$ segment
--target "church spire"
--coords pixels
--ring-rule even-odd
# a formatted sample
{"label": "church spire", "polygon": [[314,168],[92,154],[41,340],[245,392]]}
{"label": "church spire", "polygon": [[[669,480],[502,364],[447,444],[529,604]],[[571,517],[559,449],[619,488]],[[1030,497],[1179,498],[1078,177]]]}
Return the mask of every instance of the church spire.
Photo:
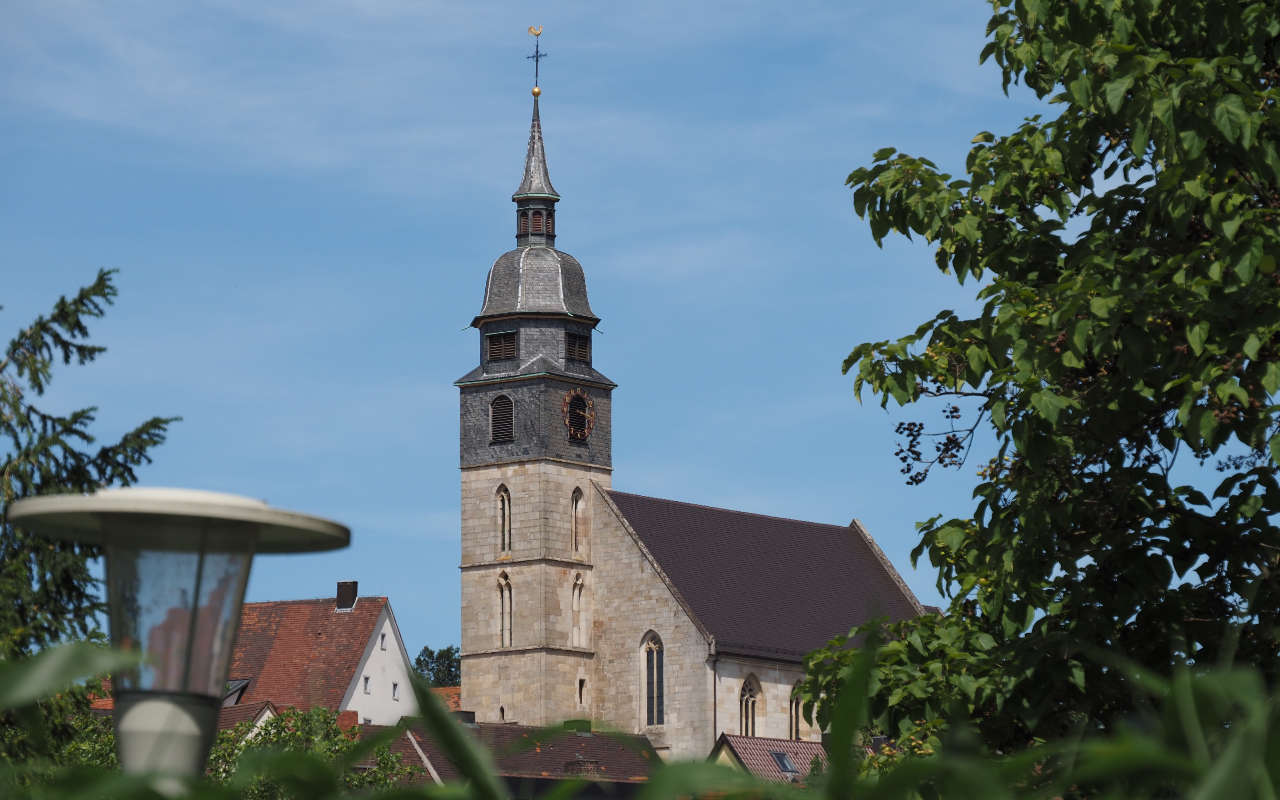
{"label": "church spire", "polygon": [[527,152],[522,182],[512,198],[517,204],[521,199],[535,197],[558,201],[560,197],[550,182],[546,162],[544,145],[540,121],[539,106],[540,87],[535,87],[533,91],[534,97],[533,111]]}
{"label": "church spire", "polygon": [[511,198],[516,205],[517,225],[517,246],[555,245],[555,203],[561,199],[550,181],[547,168],[539,112],[540,87],[535,86],[533,90],[534,104],[523,178],[519,187]]}

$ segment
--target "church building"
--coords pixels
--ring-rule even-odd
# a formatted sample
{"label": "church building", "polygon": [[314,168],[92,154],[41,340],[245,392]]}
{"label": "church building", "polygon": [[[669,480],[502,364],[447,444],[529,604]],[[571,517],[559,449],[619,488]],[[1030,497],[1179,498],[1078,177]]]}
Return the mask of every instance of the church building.
{"label": "church building", "polygon": [[558,194],[548,176],[536,87],[523,179],[514,195],[516,248],[499,256],[488,273],[481,310],[471,323],[479,332],[479,365],[456,382],[460,392],[461,527],[461,707],[481,722],[509,722],[540,726],[587,718],[596,726],[645,735],[664,758],[706,758],[722,735],[818,740],[821,733],[804,723],[791,691],[803,675],[803,655],[870,618],[902,619],[923,613],[921,606],[867,532],[856,520],[847,527],[772,517],[614,491],[611,452],[613,382],[593,362],[592,334],[599,320],[589,303],[583,265],[556,247]]}

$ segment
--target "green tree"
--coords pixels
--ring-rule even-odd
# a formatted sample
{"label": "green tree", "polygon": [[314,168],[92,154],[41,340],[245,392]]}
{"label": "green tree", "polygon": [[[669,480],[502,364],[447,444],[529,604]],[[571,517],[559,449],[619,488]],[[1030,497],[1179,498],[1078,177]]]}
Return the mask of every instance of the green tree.
{"label": "green tree", "polygon": [[[369,753],[367,747],[361,747],[361,726],[355,726],[343,731],[338,725],[336,713],[320,707],[305,711],[289,708],[254,729],[248,721],[221,732],[211,751],[207,772],[212,781],[223,783],[237,783],[237,773],[248,755],[265,752],[308,753],[342,766],[341,783],[346,790],[362,790],[393,787],[422,775],[422,769],[407,765],[380,739]],[[288,781],[275,780],[268,774],[256,776],[252,782],[239,786],[242,797],[248,800],[269,800],[295,796]]]}
{"label": "green tree", "polygon": [[[168,425],[177,418],[151,418],[110,444],[94,448],[95,440],[90,431],[97,408],[88,406],[62,415],[36,405],[50,384],[56,364],[90,363],[106,350],[89,342],[88,321],[102,316],[116,294],[111,271],[100,270],[94,282],[70,298],[60,297],[49,316],[42,316],[18,332],[0,356],[0,435],[5,450],[0,462],[0,661],[29,656],[56,642],[94,636],[104,607],[88,565],[99,550],[89,546],[34,538],[4,521],[3,513],[14,499],[43,494],[92,491],[102,487],[131,485],[136,479],[135,468],[150,461],[149,449],[163,442]],[[77,690],[45,703],[54,741],[67,741],[72,731],[68,716],[86,709],[83,691]],[[0,714],[0,759],[28,756],[32,743],[25,729],[11,714]]]}
{"label": "green tree", "polygon": [[448,687],[460,685],[460,655],[458,646],[450,645],[437,650],[424,646],[414,661],[413,669],[433,687]]}
{"label": "green tree", "polygon": [[[1254,665],[1273,687],[1280,668],[1275,626],[1280,603],[1277,463],[1280,459],[1280,95],[1280,6],[1271,1],[1149,0],[1055,3],[1044,0],[995,0],[982,57],[1001,69],[1005,89],[1020,82],[1055,109],[1052,118],[1031,117],[1009,134],[977,133],[959,179],[942,172],[932,161],[884,149],[848,177],[856,213],[866,219],[877,244],[891,233],[922,237],[934,246],[942,274],[976,281],[981,311],[969,318],[945,310],[904,338],[858,345],[844,363],[859,396],[866,388],[886,403],[940,405],[942,431],[935,436],[920,422],[902,423],[900,456],[911,483],[924,481],[932,468],[972,464],[974,445],[984,448],[972,517],[924,521],[913,558],[927,557],[951,603],[948,613],[893,626],[873,679],[872,717],[894,735],[932,737],[950,707],[973,718],[989,745],[1009,749],[1083,729],[1108,729],[1134,712],[1136,691],[1130,675],[1168,675],[1180,663],[1198,667],[1234,659]],[[823,719],[849,662],[846,640],[812,655],[804,694]]]}

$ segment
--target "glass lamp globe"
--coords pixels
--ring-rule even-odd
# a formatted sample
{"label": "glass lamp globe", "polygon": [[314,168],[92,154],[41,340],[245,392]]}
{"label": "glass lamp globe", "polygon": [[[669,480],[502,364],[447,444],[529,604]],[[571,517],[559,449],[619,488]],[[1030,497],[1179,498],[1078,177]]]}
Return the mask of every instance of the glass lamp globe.
{"label": "glass lamp globe", "polygon": [[214,736],[253,554],[317,551],[347,547],[351,531],[337,522],[273,508],[260,501],[229,494],[183,489],[127,488],[103,490],[87,495],[51,495],[21,499],[9,505],[8,521],[38,535],[99,545],[104,549],[111,639],[115,648],[142,653],[142,665],[112,677],[118,757],[125,771],[194,776],[202,774]]}

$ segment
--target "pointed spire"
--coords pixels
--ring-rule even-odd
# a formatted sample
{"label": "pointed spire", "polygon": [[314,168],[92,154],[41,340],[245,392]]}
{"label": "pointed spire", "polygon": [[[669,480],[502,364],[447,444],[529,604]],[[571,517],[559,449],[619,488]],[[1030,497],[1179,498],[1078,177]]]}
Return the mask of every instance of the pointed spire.
{"label": "pointed spire", "polygon": [[514,202],[524,198],[546,198],[557,202],[560,198],[550,181],[547,168],[539,112],[539,100],[540,90],[535,86],[533,110],[528,147],[522,183],[512,198]]}

